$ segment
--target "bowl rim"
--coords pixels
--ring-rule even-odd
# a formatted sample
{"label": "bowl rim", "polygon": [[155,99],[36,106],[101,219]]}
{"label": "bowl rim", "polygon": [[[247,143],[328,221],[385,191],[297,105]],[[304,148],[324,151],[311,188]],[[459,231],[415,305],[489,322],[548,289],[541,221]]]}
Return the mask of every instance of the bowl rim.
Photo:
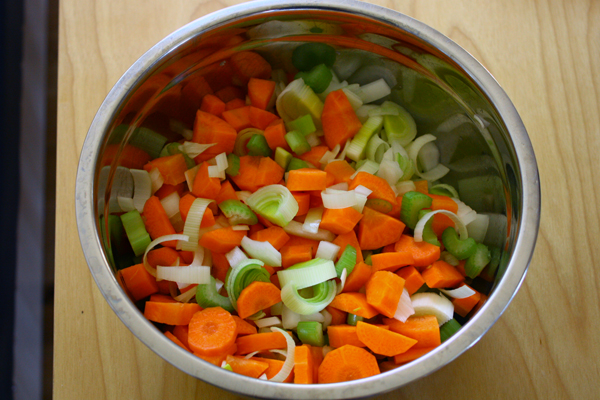
{"label": "bowl rim", "polygon": [[[260,0],[225,8],[200,18],[180,28],[159,42],[138,59],[114,85],[97,112],[90,127],[81,152],[76,181],[76,217],[80,240],[88,266],[97,285],[111,308],[134,335],[163,359],[186,373],[211,384],[236,393],[254,397],[288,399],[356,398],[370,396],[392,390],[432,373],[452,361],[476,343],[491,327],[504,311],[522,284],[532,257],[540,221],[540,185],[535,155],[524,125],[512,102],[490,73],[469,53],[447,37],[427,25],[397,11],[372,4],[351,0],[330,0],[325,4],[320,1]],[[283,384],[249,378],[213,366],[180,348],[159,332],[139,311],[120,287],[104,255],[96,229],[93,203],[95,164],[104,135],[124,94],[135,85],[143,74],[172,49],[186,42],[189,38],[218,25],[252,14],[276,11],[311,9],[334,11],[364,16],[407,32],[424,41],[444,54],[463,69],[495,107],[508,131],[520,172],[522,191],[522,211],[513,254],[505,273],[481,310],[466,323],[460,332],[426,355],[416,361],[379,375],[355,381],[331,384],[307,385]]]}

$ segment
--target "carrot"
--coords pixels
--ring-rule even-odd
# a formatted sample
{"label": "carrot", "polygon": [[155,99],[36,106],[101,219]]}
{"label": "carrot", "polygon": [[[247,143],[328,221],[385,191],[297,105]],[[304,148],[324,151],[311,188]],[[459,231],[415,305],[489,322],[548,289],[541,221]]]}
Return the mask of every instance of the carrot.
{"label": "carrot", "polygon": [[188,336],[188,331],[189,327],[186,325],[175,325],[173,329],[173,335],[178,338],[179,341],[185,345],[188,349],[189,351]]}
{"label": "carrot", "polygon": [[311,197],[309,193],[296,192],[292,192],[292,194],[298,203],[299,209],[298,213],[295,215],[300,216],[306,215],[309,210],[311,206],[310,201],[310,197]]}
{"label": "carrot", "polygon": [[322,347],[314,346],[310,346],[310,350],[312,355],[313,361],[313,383],[319,382],[318,381],[318,369],[323,360],[324,356],[323,355],[323,349]]}
{"label": "carrot", "polygon": [[408,293],[410,295],[414,294],[419,288],[421,288],[425,281],[417,269],[413,266],[408,266],[401,269],[395,273],[406,281],[404,286]]}
{"label": "carrot", "polygon": [[352,293],[344,293],[338,294],[330,304],[331,307],[369,319],[377,315],[378,311],[367,302],[366,295],[362,293],[350,292]]}
{"label": "carrot", "polygon": [[289,152],[291,151],[289,145],[285,139],[286,129],[283,120],[277,119],[270,124],[264,131],[264,136],[270,148],[274,151],[277,147],[281,147]]}
{"label": "carrot", "polygon": [[222,114],[224,120],[230,125],[238,132],[242,130],[251,126],[250,119],[250,106],[245,106],[243,107],[237,108],[226,111]]}
{"label": "carrot", "polygon": [[183,182],[181,183],[176,185],[164,184],[153,194],[156,196],[162,200],[162,199],[175,192],[176,192],[181,196],[183,192],[184,188],[184,184]]}
{"label": "carrot", "polygon": [[221,183],[221,187],[219,191],[219,192],[215,198],[215,202],[218,204],[226,200],[236,200],[238,199],[234,189],[231,183],[227,180],[226,180]]}
{"label": "carrot", "polygon": [[360,246],[359,242],[354,231],[347,232],[349,233],[338,235],[333,241],[333,243],[340,247],[340,251],[338,253],[338,257],[340,257],[347,245],[350,245],[357,249],[357,264],[364,261],[362,254],[362,252],[358,250],[364,250]]}
{"label": "carrot", "polygon": [[342,292],[356,292],[365,285],[368,281],[372,274],[372,270],[371,266],[363,262],[358,262],[355,266],[351,273],[347,277],[345,285]]}
{"label": "carrot", "polygon": [[428,194],[428,196],[432,198],[432,203],[431,208],[433,211],[438,210],[446,210],[454,213],[458,213],[458,204],[451,198],[447,196]]}
{"label": "carrot", "polygon": [[264,186],[272,184],[276,184],[282,179],[284,172],[283,168],[282,168],[269,157],[251,156],[240,157],[240,166],[239,173],[232,178],[235,184],[242,190],[247,190],[253,192]]}
{"label": "carrot", "polygon": [[255,184],[259,187],[267,186],[271,184],[278,184],[282,179],[284,175],[284,169],[275,162],[272,158],[268,157],[260,157],[260,160],[256,177],[255,178]]}
{"label": "carrot", "polygon": [[303,345],[295,347],[294,360],[294,384],[310,384],[314,383],[314,361],[311,350],[311,346],[304,343]]}
{"label": "carrot", "polygon": [[272,113],[256,107],[250,106],[249,119],[250,117],[250,124],[254,127],[264,131],[269,125],[279,119],[276,115]]}
{"label": "carrot", "polygon": [[213,178],[209,177],[208,170],[209,163],[203,162],[197,172],[195,176],[192,188],[192,194],[198,198],[211,199],[215,199],[219,192],[221,188],[220,180],[217,178]]}
{"label": "carrot", "polygon": [[433,217],[432,228],[437,237],[441,237],[445,229],[449,227],[455,227],[454,223],[448,216],[441,214],[435,214]]}
{"label": "carrot", "polygon": [[235,99],[242,99],[245,97],[245,93],[241,88],[233,86],[226,86],[215,93],[219,99],[221,99],[225,104]]}
{"label": "carrot", "polygon": [[[146,202],[143,209],[144,222],[146,229],[153,240],[165,235],[175,234],[176,233],[159,199],[155,196],[151,196]],[[176,241],[169,241],[162,244],[165,246],[172,247],[176,247]]]}
{"label": "carrot", "polygon": [[179,346],[185,350],[190,351],[185,344],[180,341],[177,337],[170,332],[166,330],[165,335],[167,337]]}
{"label": "carrot", "polygon": [[439,325],[436,317],[432,315],[426,315],[424,316],[410,316],[404,323],[398,320],[391,318],[383,318],[384,324],[388,325],[392,331],[413,339],[417,340],[417,343],[412,348],[428,348],[437,346],[441,344]]}
{"label": "carrot", "polygon": [[365,207],[363,211],[364,216],[359,223],[358,234],[358,241],[362,250],[371,250],[379,248],[398,241],[401,237],[406,224],[394,218]]}
{"label": "carrot", "polygon": [[232,368],[233,372],[250,377],[254,378],[258,378],[266,371],[270,364],[258,360],[252,359],[247,359],[243,357],[227,355],[225,361]]}
{"label": "carrot", "polygon": [[351,345],[359,347],[365,347],[365,344],[360,341],[356,332],[356,326],[353,326],[345,324],[339,325],[332,325],[328,326],[327,330],[327,334],[329,339],[329,345],[332,347],[337,348],[341,347],[345,345]]}
{"label": "carrot", "polygon": [[147,256],[147,260],[150,265],[155,269],[158,265],[163,266],[171,266],[175,264],[180,256],[178,252],[171,248],[167,247],[161,247],[163,248],[154,249],[148,252]]}
{"label": "carrot", "polygon": [[[405,252],[398,252],[393,251],[377,254],[373,254],[371,257],[374,272],[375,271],[385,270],[390,271],[395,271],[400,268],[409,265],[413,264],[414,260],[411,253]],[[392,246],[392,250],[394,245],[392,244],[387,246]]]}
{"label": "carrot", "polygon": [[418,181],[414,181],[415,186],[417,191],[424,194],[428,194],[428,182],[425,180],[420,180]]}
{"label": "carrot", "polygon": [[326,183],[327,177],[327,173],[321,170],[310,168],[299,169],[290,171],[287,180],[287,188],[291,191],[300,191],[325,190],[327,187]]}
{"label": "carrot", "polygon": [[357,333],[359,340],[363,342],[374,353],[391,357],[405,352],[416,344],[417,340],[405,336],[389,330],[387,330],[377,326],[359,321],[357,324]]}
{"label": "carrot", "polygon": [[272,101],[274,96],[276,81],[254,78],[250,78],[248,85],[248,96],[250,99],[252,105],[263,110],[266,110]]}
{"label": "carrot", "polygon": [[193,352],[196,356],[220,368],[222,364],[225,360],[227,356],[232,354],[235,353],[235,349],[230,351],[226,351],[215,356],[206,356]]}
{"label": "carrot", "polygon": [[434,262],[439,259],[441,251],[439,247],[424,241],[422,242],[415,242],[413,237],[406,235],[402,235],[395,245],[395,250],[399,252],[408,252],[412,254],[414,261],[414,267],[425,267],[432,264]]}
{"label": "carrot", "polygon": [[323,156],[329,149],[326,145],[319,145],[313,147],[307,152],[301,155],[297,155],[297,157],[309,163],[318,168],[319,168],[321,164],[320,161]]}
{"label": "carrot", "polygon": [[332,317],[332,321],[330,326],[346,324],[347,318],[347,313],[343,311],[337,309],[330,306],[327,306],[325,309],[330,313]]}
{"label": "carrot", "polygon": [[233,317],[237,325],[238,336],[242,335],[255,334],[257,333],[257,329],[256,327],[245,320],[239,317],[240,316],[233,315]]}
{"label": "carrot", "polygon": [[234,231],[232,227],[227,227],[214,230],[203,234],[199,241],[200,245],[216,253],[226,253],[230,251],[235,247],[240,245],[243,237],[246,236],[246,231]]}
{"label": "carrot", "polygon": [[394,364],[404,364],[414,360],[435,349],[435,347],[429,347],[425,348],[412,348],[403,353],[394,356]]}
{"label": "carrot", "polygon": [[144,316],[150,321],[172,325],[188,325],[194,314],[202,310],[202,309],[198,304],[192,303],[181,303],[177,302],[173,303],[148,301],[145,303]]}
{"label": "carrot", "polygon": [[[180,199],[179,207],[181,216],[184,222],[186,219],[192,204],[196,197],[188,193]],[[211,208],[207,207],[203,215],[200,227],[204,228],[212,226],[215,224],[215,220],[214,215]]]}
{"label": "carrot", "polygon": [[240,318],[244,319],[252,315],[277,303],[281,302],[281,291],[276,286],[269,282],[255,281],[242,290],[237,300],[238,314]]}
{"label": "carrot", "polygon": [[312,252],[313,246],[306,244],[292,245],[287,244],[281,248],[282,264],[283,268],[287,268],[294,265],[302,262],[311,260],[313,256]]}
{"label": "carrot", "polygon": [[201,111],[220,117],[225,110],[226,105],[223,101],[216,96],[212,94],[207,94],[202,100],[200,108]]}
{"label": "carrot", "polygon": [[351,181],[351,177],[355,172],[354,168],[352,168],[348,162],[344,160],[337,160],[328,163],[324,169],[329,174],[333,175],[334,179],[334,184]]}
{"label": "carrot", "polygon": [[216,252],[211,252],[212,257],[213,265],[211,269],[212,275],[217,279],[225,283],[227,272],[230,266],[225,254]]}
{"label": "carrot", "polygon": [[464,278],[454,267],[442,260],[438,260],[422,272],[422,276],[429,288],[448,288],[455,287],[459,284],[464,281]]}
{"label": "carrot", "polygon": [[243,85],[245,86],[251,78],[268,79],[271,77],[271,65],[261,56],[255,52],[247,51],[241,51],[233,54],[230,59],[231,64],[234,71],[234,83]]}
{"label": "carrot", "polygon": [[267,228],[250,235],[250,238],[254,240],[264,242],[268,242],[278,251],[289,241],[290,237],[282,228],[278,226]]}
{"label": "carrot", "polygon": [[337,235],[348,233],[353,230],[356,224],[360,221],[363,216],[362,214],[351,207],[340,209],[325,209],[320,225],[320,228],[330,231]]}
{"label": "carrot", "polygon": [[396,203],[396,197],[395,193],[390,186],[388,182],[384,179],[366,172],[360,171],[349,183],[349,190],[352,190],[361,185],[373,191],[368,197],[370,199],[380,199],[388,201],[390,205]]}
{"label": "carrot", "polygon": [[[264,373],[267,375],[267,379],[270,379],[276,375],[281,369],[284,363],[284,362],[280,360],[272,359],[257,357],[253,357],[253,359],[263,362],[267,363],[269,366]],[[293,370],[283,382],[286,383],[292,383],[294,375]]]}
{"label": "carrot", "polygon": [[148,273],[142,264],[137,264],[120,270],[125,286],[131,295],[134,301],[137,301],[149,296],[159,291],[158,286],[154,277]]}
{"label": "carrot", "polygon": [[197,163],[208,160],[223,152],[232,153],[237,135],[236,129],[220,118],[204,111],[198,109],[193,128],[193,134],[192,141],[197,143],[206,144],[216,143],[215,145],[207,149],[201,154],[194,158]]}
{"label": "carrot", "polygon": [[243,99],[239,98],[235,98],[225,103],[225,111],[227,111],[236,109],[247,106],[246,105],[246,103]]}
{"label": "carrot", "polygon": [[260,223],[255,223],[257,224],[251,225],[249,226],[248,235],[250,237],[254,239],[252,240],[257,240],[253,238],[255,237],[255,236],[258,232],[263,230],[266,229],[265,226]]}
{"label": "carrot", "polygon": [[[128,168],[135,169],[141,169],[151,160],[151,156],[143,150],[128,144],[126,144],[122,150],[117,161],[118,165]],[[101,165],[102,167],[110,165],[115,162],[115,158],[119,149],[120,145],[115,144],[113,145],[107,145],[103,153]]]}
{"label": "carrot", "polygon": [[466,260],[460,260],[458,266],[455,267],[458,272],[464,277],[466,278],[466,273],[465,268]]}
{"label": "carrot", "polygon": [[379,374],[380,372],[375,356],[362,348],[350,345],[346,345],[337,349],[330,351],[325,357],[319,368],[318,383],[331,383],[342,382],[365,378]]}
{"label": "carrot", "polygon": [[149,301],[150,302],[156,302],[175,303],[179,303],[174,298],[169,295],[164,294],[160,293],[155,293],[150,296]]}
{"label": "carrot", "polygon": [[404,279],[389,271],[375,271],[366,285],[366,296],[367,302],[383,315],[390,317],[394,317],[404,286]]}
{"label": "carrot", "polygon": [[469,297],[461,299],[453,299],[452,302],[454,306],[454,312],[463,317],[466,317],[471,311],[479,302],[481,298],[481,294],[477,291],[474,292],[476,293]]}
{"label": "carrot", "polygon": [[325,100],[321,118],[325,141],[328,147],[332,149],[337,145],[343,146],[346,141],[354,136],[360,129],[362,125],[344,92],[340,89],[332,92],[328,94]]}
{"label": "carrot", "polygon": [[260,333],[242,336],[237,339],[237,354],[243,355],[258,351],[277,349],[283,349],[287,347],[287,343],[284,336],[279,332],[269,332],[267,333]]}
{"label": "carrot", "polygon": [[395,201],[392,205],[392,209],[391,211],[386,214],[395,218],[400,219],[401,204],[402,200],[402,195],[398,196],[397,196]]}
{"label": "carrot", "polygon": [[223,353],[234,345],[237,337],[237,326],[233,318],[230,313],[220,307],[214,307],[205,309],[194,314],[189,324],[188,341],[191,350],[195,353],[207,356],[215,356]]}

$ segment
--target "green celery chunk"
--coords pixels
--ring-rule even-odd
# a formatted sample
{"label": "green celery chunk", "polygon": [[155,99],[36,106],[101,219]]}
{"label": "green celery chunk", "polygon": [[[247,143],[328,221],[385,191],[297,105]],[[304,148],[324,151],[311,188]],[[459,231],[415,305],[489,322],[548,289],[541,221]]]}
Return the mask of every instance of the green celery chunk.
{"label": "green celery chunk", "polygon": [[306,344],[320,347],[324,346],[324,341],[322,324],[320,322],[312,321],[298,321],[297,331],[298,337],[303,344]]}
{"label": "green celery chunk", "polygon": [[[129,139],[128,144],[141,149],[150,155],[152,159],[159,157],[161,152],[168,140],[166,137],[148,128],[141,127],[134,130]],[[117,144],[121,142],[125,136],[129,127],[128,125],[118,125],[110,135],[109,144]]]}
{"label": "green celery chunk", "polygon": [[287,170],[288,164],[289,164],[293,157],[288,151],[278,146],[275,150],[275,154],[274,158],[276,163],[285,170]]}
{"label": "green celery chunk", "polygon": [[315,43],[305,43],[295,48],[292,54],[292,64],[300,71],[308,71],[320,64],[325,64],[326,66],[331,68],[335,62],[336,58],[336,51],[332,46],[322,43],[313,42]]}
{"label": "green celery chunk", "polygon": [[300,117],[294,120],[287,123],[288,130],[293,131],[297,131],[301,133],[305,136],[316,131],[316,126],[315,128],[314,122],[310,114],[305,115]]}
{"label": "green celery chunk", "polygon": [[324,92],[328,87],[332,80],[333,75],[330,69],[324,64],[319,64],[311,69],[310,71],[306,72],[303,71],[298,73],[295,77],[295,79],[302,78],[305,83],[314,90],[312,91],[317,94]]}
{"label": "green celery chunk", "polygon": [[142,218],[140,214],[137,210],[132,210],[120,216],[124,228],[127,236],[135,255],[138,256],[144,254],[147,247],[152,241],[146,229]]}
{"label": "green celery chunk", "polygon": [[463,240],[460,239],[455,229],[450,227],[443,231],[442,237],[442,241],[447,251],[459,260],[464,260],[468,258],[475,253],[477,244],[473,238],[470,238]]}
{"label": "green celery chunk", "polygon": [[419,219],[419,211],[426,208],[430,208],[432,204],[432,198],[422,193],[414,191],[411,191],[404,194],[402,198],[402,202],[400,214],[400,220],[406,224],[409,228],[414,229]]}
{"label": "green celery chunk", "polygon": [[272,155],[272,151],[269,147],[264,135],[258,134],[253,134],[246,146],[249,152],[247,153],[251,156],[258,156],[269,157]]}
{"label": "green celery chunk", "polygon": [[237,176],[239,172],[240,165],[240,161],[239,157],[235,154],[231,153],[227,155],[228,165],[227,169],[225,171],[226,174],[230,176]]}
{"label": "green celery chunk", "polygon": [[229,221],[231,225],[253,225],[258,223],[258,219],[255,213],[246,205],[239,200],[229,199],[218,204],[218,206]]}
{"label": "green celery chunk", "polygon": [[364,318],[361,316],[356,315],[351,313],[348,313],[347,316],[347,324],[352,326],[356,326],[358,321],[364,321]]}
{"label": "green celery chunk", "polygon": [[287,169],[288,172],[292,170],[300,169],[304,168],[308,168],[310,167],[308,163],[302,160],[295,157],[292,157],[292,158],[288,164]]}
{"label": "green celery chunk", "polygon": [[352,245],[347,245],[339,259],[335,265],[336,271],[338,278],[340,277],[344,269],[347,269],[347,275],[350,275],[355,266],[357,262],[357,251]]}
{"label": "green celery chunk", "polygon": [[300,132],[296,131],[289,131],[284,137],[293,152],[299,155],[303,154],[311,150],[311,147],[304,136]]}
{"label": "green celery chunk", "polygon": [[221,295],[217,291],[216,286],[216,282],[215,278],[211,276],[210,283],[206,284],[199,284],[196,288],[196,300],[198,304],[203,308],[216,307],[220,307],[227,311],[231,313],[234,312],[234,309],[229,298]]}
{"label": "green celery chunk", "polygon": [[461,326],[456,319],[452,319],[440,326],[440,335],[441,341],[442,343],[449,339],[452,336],[461,328]]}
{"label": "green celery chunk", "polygon": [[475,252],[466,260],[465,266],[465,272],[468,277],[473,279],[478,276],[485,267],[490,261],[491,257],[490,252],[487,246],[483,244],[477,243]]}

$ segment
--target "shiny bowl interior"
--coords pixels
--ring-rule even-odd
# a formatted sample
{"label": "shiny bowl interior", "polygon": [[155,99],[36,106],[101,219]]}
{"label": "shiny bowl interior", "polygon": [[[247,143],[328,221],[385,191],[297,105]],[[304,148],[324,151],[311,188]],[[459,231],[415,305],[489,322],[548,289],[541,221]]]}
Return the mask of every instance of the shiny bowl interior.
{"label": "shiny bowl interior", "polygon": [[[315,2],[259,1],[228,8],[194,21],[165,38],[140,58],[115,85],[100,108],[89,130],[81,155],[76,188],[77,222],[82,246],[91,272],[105,298],[118,316],[138,338],[164,359],[188,374],[231,391],[250,396],[268,398],[359,398],[391,390],[428,374],[447,364],[475,343],[500,316],[520,286],[532,255],[538,230],[540,194],[536,162],[527,133],[513,105],[493,77],[468,53],[440,33],[414,19],[385,8],[353,1]],[[202,76],[215,91],[229,84],[218,80],[232,53],[247,50],[259,52],[275,67],[290,71],[289,60],[294,47],[308,40],[333,44],[339,52],[338,60],[361,54],[359,69],[342,79],[364,84],[365,75],[383,77],[393,89],[391,99],[406,108],[415,118],[419,134],[430,133],[436,136],[442,162],[452,170],[442,181],[456,186],[462,200],[478,212],[490,214],[490,227],[484,243],[503,248],[501,262],[493,282],[480,287],[490,298],[456,335],[435,350],[409,364],[371,378],[339,384],[305,386],[273,383],[246,378],[215,367],[177,347],[146,319],[122,289],[116,277],[119,244],[110,242],[111,237],[101,217],[108,214],[118,195],[110,187],[119,166],[128,164],[120,155],[136,127],[147,127],[174,139],[173,120],[190,128],[201,99],[198,81]],[[123,124],[131,125],[129,130],[114,129]],[[344,63],[345,72],[353,69]]]}

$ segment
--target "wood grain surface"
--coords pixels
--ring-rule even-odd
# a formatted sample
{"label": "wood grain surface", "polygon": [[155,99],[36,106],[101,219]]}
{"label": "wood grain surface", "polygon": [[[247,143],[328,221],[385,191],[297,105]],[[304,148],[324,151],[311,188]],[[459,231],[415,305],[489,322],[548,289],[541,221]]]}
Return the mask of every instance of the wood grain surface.
{"label": "wood grain surface", "polygon": [[[600,215],[600,1],[517,0],[459,1],[416,0],[412,1],[373,1],[414,17],[439,30],[470,52],[493,74],[515,104],[527,128],[536,153],[542,185],[542,218],[536,250],[525,282],[503,316],[477,344],[452,363],[433,374],[377,399],[591,399],[600,398],[600,295]],[[234,399],[239,397],[194,379],[168,364],[138,341],[112,312],[93,281],[82,254],[76,228],[74,208],[75,177],[80,149],[90,124],[102,100],[123,72],[140,56],[163,37],[188,22],[239,1],[185,0],[64,0],[60,2],[57,183],[54,398],[59,400],[80,399]]]}

